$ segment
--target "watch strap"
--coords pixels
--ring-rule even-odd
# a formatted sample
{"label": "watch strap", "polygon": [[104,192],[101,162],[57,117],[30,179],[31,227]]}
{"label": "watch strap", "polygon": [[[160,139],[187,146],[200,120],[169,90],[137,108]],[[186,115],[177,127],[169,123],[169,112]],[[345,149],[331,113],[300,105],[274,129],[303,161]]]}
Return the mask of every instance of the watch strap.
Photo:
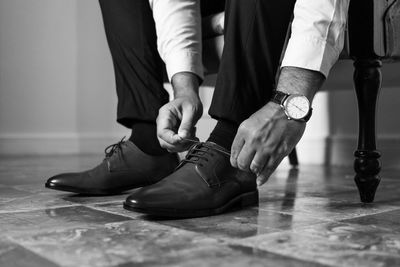
{"label": "watch strap", "polygon": [[280,105],[283,105],[285,101],[289,95],[280,91],[276,91],[276,89],[273,93],[271,100],[273,102]]}

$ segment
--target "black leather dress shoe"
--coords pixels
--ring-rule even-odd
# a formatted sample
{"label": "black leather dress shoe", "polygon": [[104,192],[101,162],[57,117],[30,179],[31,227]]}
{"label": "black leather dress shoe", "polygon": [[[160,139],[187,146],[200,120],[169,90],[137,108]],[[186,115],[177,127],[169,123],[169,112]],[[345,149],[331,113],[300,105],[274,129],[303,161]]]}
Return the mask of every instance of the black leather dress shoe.
{"label": "black leather dress shoe", "polygon": [[104,195],[115,194],[132,189],[153,184],[172,173],[178,164],[179,160],[177,154],[167,154],[160,156],[152,156],[143,152],[135,145],[130,141],[122,141],[118,143],[110,146],[106,150],[106,156],[101,164],[90,170],[76,173],[66,173],[57,175],[47,180],[45,185],[47,188],[89,195]]}
{"label": "black leather dress shoe", "polygon": [[154,185],[135,190],[125,201],[124,206],[126,209],[152,215],[166,217],[197,217],[208,216],[222,213],[235,206],[244,207],[258,204],[258,194],[255,175],[232,167],[229,160],[229,152],[214,143],[207,142],[197,144],[190,149],[185,159],[181,161],[175,172]]}

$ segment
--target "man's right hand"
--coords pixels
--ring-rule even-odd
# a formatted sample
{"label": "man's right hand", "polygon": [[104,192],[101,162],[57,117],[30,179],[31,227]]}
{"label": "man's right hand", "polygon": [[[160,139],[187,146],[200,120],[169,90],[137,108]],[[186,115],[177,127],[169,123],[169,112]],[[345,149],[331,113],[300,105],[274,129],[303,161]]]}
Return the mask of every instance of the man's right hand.
{"label": "man's right hand", "polygon": [[174,100],[168,103],[161,108],[157,119],[157,135],[161,146],[171,152],[181,152],[186,150],[193,144],[186,139],[195,139],[195,126],[197,122],[201,117],[203,113],[203,107],[200,99],[198,95],[198,88],[199,84],[197,76],[189,73],[179,73],[174,75],[172,83],[174,90]]}

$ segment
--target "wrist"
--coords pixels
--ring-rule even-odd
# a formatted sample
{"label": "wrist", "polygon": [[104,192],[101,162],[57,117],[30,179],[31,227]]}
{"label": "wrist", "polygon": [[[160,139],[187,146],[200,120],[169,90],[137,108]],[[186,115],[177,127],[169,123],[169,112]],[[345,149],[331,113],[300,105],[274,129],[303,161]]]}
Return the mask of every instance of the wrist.
{"label": "wrist", "polygon": [[306,96],[311,103],[316,93],[321,87],[326,77],[319,72],[301,68],[295,67],[283,67],[281,72],[276,90],[283,92],[287,94],[297,94]]}
{"label": "wrist", "polygon": [[177,73],[172,77],[171,82],[173,89],[175,98],[183,96],[192,95],[194,94],[198,96],[199,88],[199,80],[198,76],[192,73],[188,72],[179,72],[181,73]]}

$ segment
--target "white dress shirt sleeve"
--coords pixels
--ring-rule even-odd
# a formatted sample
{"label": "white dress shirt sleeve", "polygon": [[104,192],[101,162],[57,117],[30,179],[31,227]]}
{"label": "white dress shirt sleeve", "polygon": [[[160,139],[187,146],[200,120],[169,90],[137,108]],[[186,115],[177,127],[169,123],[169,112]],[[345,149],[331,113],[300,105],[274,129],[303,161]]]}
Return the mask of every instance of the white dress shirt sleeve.
{"label": "white dress shirt sleeve", "polygon": [[201,20],[200,5],[200,1],[196,0],[149,0],[155,22],[157,35],[157,44],[159,53],[165,64],[170,81],[174,74],[181,72],[191,72],[203,79],[204,75],[202,60]]}
{"label": "white dress shirt sleeve", "polygon": [[290,66],[303,68],[321,72],[326,78],[331,68],[337,61],[344,44],[345,30],[347,19],[349,0],[297,0],[294,10],[294,17],[291,28],[291,34],[282,63],[281,67]]}

